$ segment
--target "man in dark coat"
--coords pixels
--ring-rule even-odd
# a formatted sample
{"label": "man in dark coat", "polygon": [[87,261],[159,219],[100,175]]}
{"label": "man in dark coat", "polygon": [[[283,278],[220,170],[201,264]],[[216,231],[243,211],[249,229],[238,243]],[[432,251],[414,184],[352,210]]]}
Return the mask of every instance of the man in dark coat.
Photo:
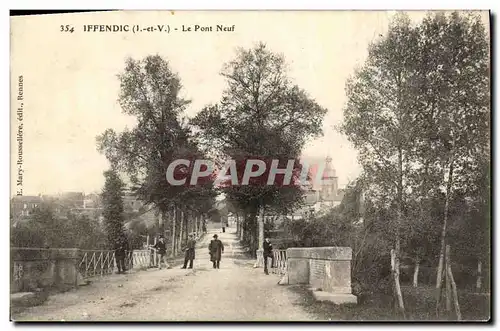
{"label": "man in dark coat", "polygon": [[189,261],[189,269],[193,269],[193,261],[195,258],[195,250],[196,242],[194,239],[194,235],[190,233],[189,238],[185,252],[185,257],[184,264],[182,268],[182,269],[186,269],[188,261]]}
{"label": "man in dark coat", "polygon": [[267,276],[269,274],[268,269],[268,261],[269,257],[271,260],[271,267],[273,266],[274,262],[273,248],[269,238],[266,238],[263,244],[263,248],[264,266],[264,271]]}
{"label": "man in dark coat", "polygon": [[156,249],[157,254],[159,258],[158,266],[160,271],[162,268],[161,266],[163,262],[165,264],[167,268],[169,267],[166,261],[166,245],[165,240],[163,235],[160,235],[158,242],[152,247]]}
{"label": "man in dark coat", "polygon": [[118,273],[123,273],[126,271],[125,268],[125,259],[128,246],[126,240],[122,238],[116,241],[115,246],[115,256],[116,264],[118,269]]}
{"label": "man in dark coat", "polygon": [[220,264],[221,256],[224,251],[224,246],[220,240],[218,238],[217,234],[215,234],[209,245],[210,258],[213,263],[213,267],[215,270],[215,268],[219,269],[220,268]]}

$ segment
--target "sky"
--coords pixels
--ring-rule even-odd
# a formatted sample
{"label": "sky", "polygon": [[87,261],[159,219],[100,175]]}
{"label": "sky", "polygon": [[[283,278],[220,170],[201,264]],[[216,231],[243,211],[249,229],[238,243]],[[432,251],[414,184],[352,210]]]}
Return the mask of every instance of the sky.
{"label": "sky", "polygon": [[[118,74],[123,71],[126,58],[142,59],[148,55],[157,54],[168,60],[173,70],[179,74],[184,88],[182,96],[192,101],[185,114],[191,118],[206,105],[218,101],[225,86],[224,80],[219,74],[224,64],[234,58],[236,47],[249,48],[263,41],[271,51],[283,54],[288,65],[290,78],[328,111],[323,123],[324,136],[307,143],[304,149],[304,158],[320,161],[330,155],[338,177],[339,187],[343,187],[358,176],[361,170],[357,160],[357,154],[346,138],[334,130],[341,123],[343,107],[346,101],[344,88],[347,78],[365,61],[369,43],[385,33],[394,12],[372,11],[318,11],[296,12],[290,11],[212,12],[153,11],[131,12],[88,13],[18,17],[11,18],[11,195],[22,186],[23,195],[51,194],[68,191],[100,192],[104,183],[103,173],[109,165],[105,157],[97,152],[95,138],[109,127],[119,132],[134,125],[134,120],[122,113],[117,101],[119,89]],[[171,32],[84,32],[84,26],[93,24],[154,26],[169,25]],[[23,126],[22,163],[23,181],[21,186],[16,185],[18,149],[16,134],[21,122]],[[234,28],[234,32],[181,32],[183,27],[196,25],[214,27],[219,24]],[[15,113],[21,101],[16,99],[19,75],[23,75],[23,119],[19,121]],[[425,12],[409,12],[410,17],[416,22],[425,16]],[[61,32],[61,25],[74,27],[74,33]]]}

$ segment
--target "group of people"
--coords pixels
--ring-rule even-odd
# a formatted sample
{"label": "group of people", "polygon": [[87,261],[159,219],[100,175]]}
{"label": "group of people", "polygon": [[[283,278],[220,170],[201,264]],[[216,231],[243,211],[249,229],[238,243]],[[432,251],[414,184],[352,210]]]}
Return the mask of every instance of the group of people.
{"label": "group of people", "polygon": [[[224,252],[224,246],[221,240],[218,239],[218,235],[215,233],[208,247],[210,258],[214,269],[219,269],[222,255]],[[124,273],[126,270],[126,255],[129,250],[128,243],[124,238],[116,242],[115,247],[115,257],[118,270],[118,273]],[[196,241],[193,234],[190,234],[185,249],[184,263],[181,269],[192,269],[194,263],[195,257]],[[158,266],[161,271],[163,264],[166,268],[170,268],[166,260],[166,244],[164,236],[160,235],[158,241],[151,247],[154,248],[159,259]],[[268,275],[268,260],[271,259],[271,268],[274,263],[273,247],[268,237],[266,238],[263,245],[264,269],[265,274]]]}
{"label": "group of people", "polygon": [[[224,246],[218,238],[218,234],[215,234],[208,247],[211,261],[214,269],[220,269],[220,262],[222,254],[224,251]],[[181,269],[192,269],[194,263],[195,257],[196,241],[193,234],[190,234],[185,250],[185,254],[184,263]],[[170,267],[166,261],[166,245],[164,236],[160,235],[158,242],[151,247],[155,249],[159,259],[158,266],[161,271],[163,263],[168,269]]]}

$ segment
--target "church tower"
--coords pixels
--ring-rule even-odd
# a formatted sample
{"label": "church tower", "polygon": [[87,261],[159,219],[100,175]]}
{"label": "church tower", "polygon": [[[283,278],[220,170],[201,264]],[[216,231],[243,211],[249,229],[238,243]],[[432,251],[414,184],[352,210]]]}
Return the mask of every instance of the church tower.
{"label": "church tower", "polygon": [[320,196],[322,201],[333,204],[333,202],[337,196],[338,186],[338,179],[336,175],[336,172],[332,165],[332,159],[329,155],[325,160],[326,162],[323,174],[320,192],[321,192]]}

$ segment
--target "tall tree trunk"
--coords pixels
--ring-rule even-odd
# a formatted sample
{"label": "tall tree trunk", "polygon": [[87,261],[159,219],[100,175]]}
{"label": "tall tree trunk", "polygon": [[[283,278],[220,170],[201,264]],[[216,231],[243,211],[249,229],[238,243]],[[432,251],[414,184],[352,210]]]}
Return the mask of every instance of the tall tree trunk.
{"label": "tall tree trunk", "polygon": [[183,240],[181,244],[183,246],[185,246],[187,241],[188,229],[188,223],[189,219],[188,217],[189,211],[186,211],[183,215],[183,223],[184,227],[183,232]]}
{"label": "tall tree trunk", "polygon": [[405,313],[404,301],[403,299],[402,292],[400,284],[400,261],[399,257],[400,247],[400,240],[399,236],[397,236],[396,241],[395,255],[394,268],[394,279],[396,294],[398,302],[398,307],[399,311],[403,314],[404,317]]}
{"label": "tall tree trunk", "polygon": [[481,291],[482,281],[482,264],[480,260],[478,260],[477,271],[476,287],[476,291],[479,293]]}
{"label": "tall tree trunk", "polygon": [[174,256],[176,255],[176,225],[177,217],[176,213],[176,209],[175,205],[173,209],[172,226],[172,232],[171,236],[172,240],[172,250],[171,255]]}
{"label": "tall tree trunk", "polygon": [[442,284],[442,280],[444,260],[446,241],[446,236],[448,219],[449,211],[449,204],[452,187],[453,173],[454,168],[453,155],[450,159],[450,165],[448,171],[448,182],[447,182],[445,199],[444,214],[441,236],[440,253],[437,273],[436,278],[436,287],[439,292]]}
{"label": "tall tree trunk", "polygon": [[261,207],[260,210],[258,224],[259,228],[258,229],[258,249],[261,250],[263,249],[264,237],[264,207]]}
{"label": "tall tree trunk", "polygon": [[198,235],[199,229],[199,215],[197,214],[195,218],[195,231]]}
{"label": "tall tree trunk", "polygon": [[420,261],[418,257],[417,258],[415,262],[415,266],[413,278],[413,286],[414,288],[418,287],[418,280],[420,265]]}
{"label": "tall tree trunk", "polygon": [[402,221],[403,205],[403,155],[401,146],[399,146],[398,151],[398,179],[397,196],[398,202],[397,215],[396,230],[395,228],[396,236],[395,240],[394,263],[394,274],[393,272],[396,295],[398,303],[398,308],[404,317],[405,315],[405,311],[403,298],[400,283],[400,260],[401,248],[400,229]]}
{"label": "tall tree trunk", "polygon": [[459,304],[456,283],[455,283],[451,268],[451,265],[447,265],[447,273],[451,284],[453,295],[453,299],[457,320],[462,320],[462,317]]}
{"label": "tall tree trunk", "polygon": [[188,235],[191,231],[191,211],[188,209],[186,212],[185,219],[186,217],[185,233],[185,237],[189,236]]}
{"label": "tall tree trunk", "polygon": [[168,236],[167,235],[167,231],[169,223],[168,211],[162,211],[161,215],[162,219],[162,227],[161,232],[164,236],[167,241]]}
{"label": "tall tree trunk", "polygon": [[184,230],[184,212],[181,208],[180,214],[180,218],[179,235],[179,239],[177,248],[177,252],[180,252],[182,247],[183,234]]}
{"label": "tall tree trunk", "polygon": [[161,209],[159,212],[159,215],[157,216],[159,228],[159,232],[160,234],[164,234],[165,230],[165,227],[163,211]]}
{"label": "tall tree trunk", "polygon": [[255,257],[255,252],[257,248],[257,247],[256,243],[258,234],[257,233],[257,211],[253,209],[249,211],[247,221],[246,219],[245,238],[245,242],[249,244],[250,251],[252,256]]}
{"label": "tall tree trunk", "polygon": [[[400,285],[399,280],[399,267],[397,262],[397,258],[396,249],[392,249],[394,250],[391,250],[391,269],[394,281],[393,283],[394,295],[396,297],[397,307],[400,312],[404,315],[404,307],[402,294]],[[402,304],[403,308],[401,309]]]}
{"label": "tall tree trunk", "polygon": [[441,243],[439,260],[437,273],[436,278],[436,316],[439,317],[439,312],[441,300],[443,277],[447,269],[444,269],[446,242],[446,236],[448,219],[449,209],[449,204],[452,187],[453,175],[454,164],[453,159],[453,153],[450,158],[450,163],[448,171],[448,179],[446,187],[444,214],[443,223],[441,235]]}
{"label": "tall tree trunk", "polygon": [[452,297],[451,291],[452,293],[451,281],[447,272],[448,268],[450,265],[450,246],[446,244],[445,257],[444,269],[445,277],[445,283],[446,289],[445,294],[445,306],[447,313],[450,313],[451,309],[451,295]]}
{"label": "tall tree trunk", "polygon": [[192,216],[191,218],[192,214],[188,209],[188,211],[186,215],[186,223],[185,240],[185,244],[187,244],[188,236],[190,234],[191,230]]}
{"label": "tall tree trunk", "polygon": [[236,221],[236,230],[237,238],[240,239],[241,239],[240,236],[240,225],[238,215],[239,214],[235,213]]}
{"label": "tall tree trunk", "polygon": [[241,219],[240,223],[240,240],[243,242],[246,235],[246,227],[247,213],[245,212]]}

